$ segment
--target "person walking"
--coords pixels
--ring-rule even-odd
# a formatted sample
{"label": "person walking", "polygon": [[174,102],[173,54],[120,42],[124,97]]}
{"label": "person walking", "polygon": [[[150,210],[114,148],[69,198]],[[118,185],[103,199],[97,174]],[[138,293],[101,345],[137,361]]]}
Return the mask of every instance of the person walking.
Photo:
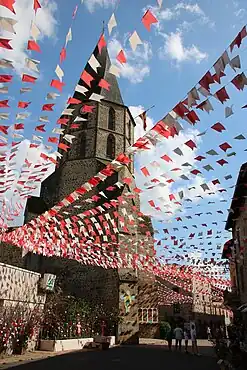
{"label": "person walking", "polygon": [[197,342],[197,338],[196,329],[194,324],[192,324],[191,327],[191,333],[190,331],[192,346],[192,353],[195,355],[199,355],[198,350]]}
{"label": "person walking", "polygon": [[172,327],[168,332],[166,338],[168,344],[168,348],[170,352],[172,349],[172,344],[173,334]]}
{"label": "person walking", "polygon": [[211,334],[211,329],[209,325],[207,328],[207,332],[208,340],[210,341],[212,337]]}
{"label": "person walking", "polygon": [[189,334],[188,329],[185,328],[184,331],[185,348],[185,353],[188,354],[188,348]]}
{"label": "person walking", "polygon": [[175,342],[175,349],[177,350],[179,346],[179,351],[181,351],[182,342],[183,336],[183,332],[182,328],[178,325],[174,330]]}

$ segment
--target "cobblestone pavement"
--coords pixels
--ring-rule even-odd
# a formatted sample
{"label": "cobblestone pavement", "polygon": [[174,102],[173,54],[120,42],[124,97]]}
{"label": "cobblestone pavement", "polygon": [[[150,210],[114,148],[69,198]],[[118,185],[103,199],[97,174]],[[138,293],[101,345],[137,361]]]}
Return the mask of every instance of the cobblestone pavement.
{"label": "cobblestone pavement", "polygon": [[[103,370],[151,370],[155,369],[170,370],[182,370],[186,369],[193,370],[218,370],[215,357],[203,355],[199,357],[188,354],[173,351],[169,352],[166,347],[160,344],[156,345],[144,344],[145,345],[116,347],[105,351],[80,351],[61,355],[26,363],[18,364],[18,370],[52,370],[56,369],[63,370],[79,370],[83,369],[94,370],[98,369]],[[13,363],[0,368],[4,369],[14,367]],[[199,349],[202,353],[202,348]]]}

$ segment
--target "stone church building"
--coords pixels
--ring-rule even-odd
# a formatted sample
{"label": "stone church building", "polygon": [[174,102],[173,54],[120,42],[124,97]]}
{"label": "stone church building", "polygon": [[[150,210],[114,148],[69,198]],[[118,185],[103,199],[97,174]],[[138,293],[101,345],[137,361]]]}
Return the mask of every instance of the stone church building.
{"label": "stone church building", "polygon": [[[67,108],[74,109],[72,116],[61,116],[70,120],[65,128],[65,133],[76,136],[67,153],[63,152],[63,155],[54,173],[42,183],[40,198],[33,197],[28,200],[25,215],[25,223],[46,211],[83,184],[91,177],[95,175],[114,159],[118,154],[123,153],[134,141],[134,132],[135,122],[128,108],[123,101],[116,77],[109,72],[110,62],[106,46],[100,51],[97,45],[93,54],[100,65],[96,72],[88,62],[85,69],[94,78],[88,92],[81,94],[82,89],[89,87],[80,79],[74,93],[73,97],[80,100],[81,104],[71,105]],[[156,288],[155,277],[144,272],[122,269],[104,269],[100,267],[86,266],[74,261],[58,258],[48,258],[32,254],[28,254],[25,258],[25,268],[36,271],[42,274],[46,272],[53,273],[57,276],[57,282],[66,294],[82,297],[92,303],[97,302],[102,304],[108,314],[115,310],[119,311],[122,319],[118,326],[117,333],[118,340],[123,343],[137,343],[139,336],[145,335],[150,337],[154,336],[158,326],[158,298]],[[115,198],[126,192],[130,192],[133,186],[127,186],[112,192],[107,192],[105,188],[114,184],[120,179],[134,173],[133,161],[123,171],[114,174],[90,193],[90,197],[102,190],[109,197]],[[135,225],[130,230],[130,237],[134,242],[138,241],[137,247],[133,247],[133,243],[129,243],[129,252],[138,253],[138,245],[145,244],[147,255],[153,255],[153,242],[152,237],[147,238],[146,234],[136,219]],[[80,200],[80,212],[98,206],[100,202],[92,204]],[[125,233],[118,224],[119,232],[117,238],[121,249],[126,239]],[[89,100],[91,92],[105,96],[100,102]],[[110,85],[109,91],[98,86],[100,79],[106,80]],[[124,302],[126,296],[132,296],[130,309],[126,310]],[[82,107],[86,104],[94,107],[91,113],[84,112]],[[151,221],[146,217],[145,222],[152,236],[153,232]],[[143,311],[151,312],[151,316],[143,321]],[[132,200],[124,207],[131,212]],[[68,207],[67,211],[75,213],[75,208]],[[73,128],[73,123],[79,123],[79,128]],[[85,119],[79,122],[77,117]],[[134,205],[139,209],[139,204]]]}

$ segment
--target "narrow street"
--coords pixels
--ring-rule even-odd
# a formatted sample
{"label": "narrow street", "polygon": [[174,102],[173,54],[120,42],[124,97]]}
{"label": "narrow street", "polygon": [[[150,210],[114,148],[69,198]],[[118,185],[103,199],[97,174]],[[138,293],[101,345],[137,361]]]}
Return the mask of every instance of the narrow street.
{"label": "narrow street", "polygon": [[[18,370],[42,370],[40,369],[52,370],[56,369],[63,370],[73,369],[74,370],[79,370],[83,369],[94,370],[98,369],[105,370],[117,369],[120,370],[137,370],[135,369],[148,370],[156,369],[179,370],[187,369],[194,370],[218,370],[216,359],[211,356],[202,355],[198,357],[190,354],[181,353],[173,351],[169,352],[163,346],[149,345],[141,345],[139,346],[134,346],[118,347],[105,351],[75,352],[39,361],[23,364],[18,366]],[[1,368],[11,368],[11,365]],[[201,353],[204,353],[202,348]]]}

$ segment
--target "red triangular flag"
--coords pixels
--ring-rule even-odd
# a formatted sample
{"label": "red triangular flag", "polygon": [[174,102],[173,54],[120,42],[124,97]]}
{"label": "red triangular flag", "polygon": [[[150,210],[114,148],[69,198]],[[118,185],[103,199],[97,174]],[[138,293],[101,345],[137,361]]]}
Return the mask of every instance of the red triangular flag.
{"label": "red triangular flag", "polygon": [[102,48],[106,46],[107,45],[104,37],[104,34],[102,34],[100,38],[97,46],[98,46],[99,53],[101,54]]}
{"label": "red triangular flag", "polygon": [[1,125],[0,126],[0,131],[7,135],[8,133],[9,126]]}
{"label": "red triangular flag", "polygon": [[106,80],[102,79],[101,79],[98,85],[98,86],[103,88],[109,91],[110,91],[110,86],[111,86]]}
{"label": "red triangular flag", "polygon": [[48,142],[54,143],[58,143],[58,138],[56,137],[49,137],[48,140]]}
{"label": "red triangular flag", "polygon": [[10,43],[11,39],[0,38],[0,47],[6,49],[11,50],[13,49],[11,45],[9,45],[9,41]]}
{"label": "red triangular flag", "polygon": [[18,123],[20,124],[15,124],[14,127],[15,130],[19,130],[24,129],[24,124],[22,123]]}
{"label": "red triangular flag", "polygon": [[65,84],[66,83],[64,83],[59,80],[55,80],[53,79],[50,84],[50,86],[55,88],[61,92],[62,92],[62,89]]}
{"label": "red triangular flag", "polygon": [[3,100],[1,101],[0,102],[0,108],[8,108],[9,107],[8,102],[8,100]]}
{"label": "red triangular flag", "polygon": [[7,8],[12,12],[15,14],[16,14],[14,9],[13,6],[15,4],[15,0],[0,0],[0,5]]}
{"label": "red triangular flag", "polygon": [[155,16],[154,16],[150,10],[147,10],[143,17],[142,18],[142,22],[146,29],[149,31],[151,30],[151,25],[158,22],[158,21]]}
{"label": "red triangular flag", "polygon": [[56,104],[45,104],[44,106],[43,104],[42,110],[45,111],[53,111],[53,106]]}
{"label": "red triangular flag", "polygon": [[18,104],[18,108],[23,108],[24,109],[28,107],[31,102],[25,102],[19,101]]}
{"label": "red triangular flag", "polygon": [[118,54],[116,58],[121,64],[123,64],[127,62],[125,55],[122,49]]}
{"label": "red triangular flag", "polygon": [[37,79],[38,78],[25,74],[23,74],[22,77],[22,82],[24,82],[35,83],[35,82]]}
{"label": "red triangular flag", "polygon": [[80,77],[85,83],[86,84],[90,87],[91,87],[91,83],[94,79],[95,78],[91,76],[88,72],[84,70],[81,75]]}
{"label": "red triangular flag", "polygon": [[195,143],[191,140],[188,141],[184,144],[186,145],[192,149],[192,150],[197,147]]}
{"label": "red triangular flag", "polygon": [[66,49],[64,48],[63,47],[60,53],[60,63],[62,63],[66,58]]}
{"label": "red triangular flag", "polygon": [[219,146],[222,150],[226,152],[228,148],[229,149],[232,148],[231,145],[226,142],[220,145]]}
{"label": "red triangular flag", "polygon": [[0,83],[7,83],[12,81],[13,76],[11,75],[0,75]]}
{"label": "red triangular flag", "polygon": [[70,97],[67,102],[67,104],[80,104],[81,102],[81,100],[71,97]]}
{"label": "red triangular flag", "polygon": [[32,50],[37,52],[41,52],[40,46],[33,40],[29,40],[28,43],[27,50]]}
{"label": "red triangular flag", "polygon": [[85,113],[93,113],[93,109],[96,108],[92,105],[84,105],[82,108],[82,112]]}
{"label": "red triangular flag", "polygon": [[44,130],[45,124],[42,125],[39,125],[35,127],[35,131],[46,132],[45,128]]}
{"label": "red triangular flag", "polygon": [[171,158],[167,155],[164,155],[160,158],[162,159],[169,163],[169,162],[173,162]]}
{"label": "red triangular flag", "polygon": [[140,169],[142,172],[144,176],[150,176],[150,174],[146,167],[144,167]]}
{"label": "red triangular flag", "polygon": [[219,122],[215,124],[211,127],[211,128],[217,131],[217,132],[221,132],[225,130],[226,130],[224,126],[220,123]]}
{"label": "red triangular flag", "polygon": [[41,6],[38,0],[34,0],[33,8],[35,12],[36,13],[38,9],[42,8],[41,7]]}
{"label": "red triangular flag", "polygon": [[59,143],[58,148],[59,148],[67,152],[67,151],[70,147],[67,145],[63,143]]}

